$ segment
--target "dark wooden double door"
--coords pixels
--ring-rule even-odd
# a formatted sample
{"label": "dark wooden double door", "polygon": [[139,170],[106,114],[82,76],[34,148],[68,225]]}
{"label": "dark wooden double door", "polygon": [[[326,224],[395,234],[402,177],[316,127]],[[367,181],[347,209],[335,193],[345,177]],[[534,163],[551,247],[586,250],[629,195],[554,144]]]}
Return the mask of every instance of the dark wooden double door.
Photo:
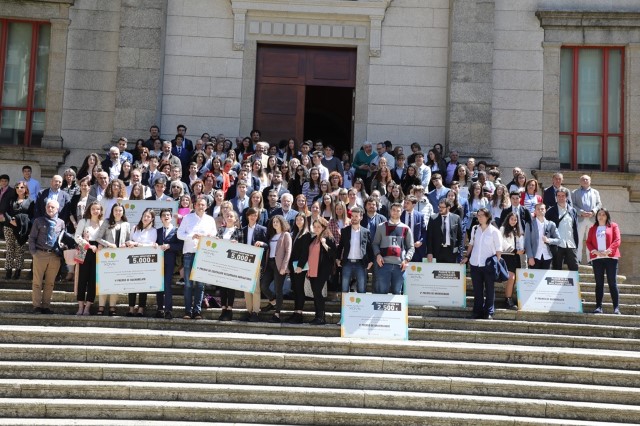
{"label": "dark wooden double door", "polygon": [[322,138],[327,143],[331,143],[340,148],[350,148],[352,141],[353,100],[356,76],[356,50],[299,46],[259,45],[257,58],[256,86],[254,120],[254,127],[261,130],[263,139],[273,143],[294,137],[298,140]]}

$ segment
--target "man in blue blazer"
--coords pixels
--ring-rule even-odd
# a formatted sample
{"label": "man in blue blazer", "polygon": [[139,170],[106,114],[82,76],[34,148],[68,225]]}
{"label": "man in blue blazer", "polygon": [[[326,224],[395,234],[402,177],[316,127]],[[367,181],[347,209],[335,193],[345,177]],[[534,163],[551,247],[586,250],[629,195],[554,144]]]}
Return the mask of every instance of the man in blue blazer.
{"label": "man in blue blazer", "polygon": [[66,222],[69,217],[69,208],[70,198],[69,194],[61,190],[63,178],[59,175],[54,175],[51,180],[49,188],[42,190],[37,194],[34,214],[34,218],[43,217],[46,213],[46,204],[49,199],[53,199],[59,202],[58,218]]}
{"label": "man in blue blazer", "polygon": [[443,186],[443,180],[441,174],[437,173],[433,173],[431,180],[435,188],[426,195],[431,204],[433,208],[434,212],[438,210],[438,202],[442,199],[446,197],[450,189]]}
{"label": "man in blue blazer", "polygon": [[[258,216],[257,210],[253,208],[248,208],[247,214],[248,225],[242,228],[242,243],[250,245],[264,248],[261,264],[262,271],[266,264],[266,258],[268,250],[268,243],[267,228],[261,225],[257,224]],[[241,321],[257,322],[260,321],[258,314],[260,310],[261,292],[259,282],[253,293],[244,292],[245,297],[247,312]]]}
{"label": "man in blue blazer", "polygon": [[157,306],[156,318],[172,319],[172,307],[173,309],[172,299],[173,295],[172,290],[172,278],[176,264],[177,256],[182,253],[184,242],[177,237],[177,229],[172,222],[172,209],[166,208],[160,210],[160,216],[163,226],[157,229],[157,237],[156,242],[160,248],[164,251],[164,292],[156,292]]}
{"label": "man in blue blazer", "polygon": [[295,218],[299,212],[291,208],[293,203],[293,195],[287,192],[287,193],[282,194],[281,201],[281,207],[277,208],[273,211],[273,215],[282,215],[289,224],[293,230]]}
{"label": "man in blue blazer", "polygon": [[[336,261],[337,265],[342,267],[342,292],[349,293],[351,278],[355,276],[357,287],[357,293],[366,293],[367,270],[373,266],[373,252],[370,233],[368,229],[359,224],[365,211],[360,207],[356,206],[351,211],[351,226],[346,227],[341,230],[341,236],[337,251]],[[352,250],[351,242],[355,242],[359,245]]]}
{"label": "man in blue blazer", "polygon": [[404,199],[404,210],[401,215],[400,219],[402,223],[406,224],[412,231],[415,250],[414,254],[411,260],[413,262],[421,262],[424,257],[426,252],[427,236],[427,226],[429,219],[419,212],[414,208],[417,202],[416,196],[409,195]]}
{"label": "man in blue blazer", "polygon": [[[531,269],[550,269],[552,260],[552,256],[551,245],[558,245],[560,242],[556,226],[553,222],[545,219],[546,209],[544,203],[540,203],[535,206],[534,217],[531,221],[525,228],[525,250],[528,260],[528,264]],[[540,227],[542,227],[542,233],[538,232]]]}

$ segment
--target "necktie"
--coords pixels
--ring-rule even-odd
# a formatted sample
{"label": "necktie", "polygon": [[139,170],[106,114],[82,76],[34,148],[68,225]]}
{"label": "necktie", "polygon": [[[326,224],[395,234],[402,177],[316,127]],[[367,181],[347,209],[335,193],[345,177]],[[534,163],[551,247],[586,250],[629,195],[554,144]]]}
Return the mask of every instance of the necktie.
{"label": "necktie", "polygon": [[179,155],[180,155],[182,150],[181,146],[180,148],[179,146],[177,150],[178,154]]}

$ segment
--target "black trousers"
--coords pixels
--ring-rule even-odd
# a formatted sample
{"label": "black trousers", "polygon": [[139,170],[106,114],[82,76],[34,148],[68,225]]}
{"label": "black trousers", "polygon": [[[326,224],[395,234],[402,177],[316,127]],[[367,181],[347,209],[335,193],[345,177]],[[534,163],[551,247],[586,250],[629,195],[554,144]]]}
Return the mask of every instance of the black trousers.
{"label": "black trousers", "polygon": [[232,308],[234,303],[235,295],[235,290],[227,288],[221,287],[219,287],[220,291],[221,302],[220,303],[222,307],[226,306],[230,308]]}
{"label": "black trousers", "polygon": [[314,300],[315,314],[316,318],[324,318],[325,310],[325,301],[322,295],[322,290],[324,286],[325,282],[317,278],[313,278],[309,278],[311,284]]}
{"label": "black trousers", "polygon": [[536,258],[534,258],[534,262],[535,262],[534,266],[530,267],[532,269],[540,269],[549,270],[551,267],[552,259],[548,259],[540,260]]}
{"label": "black trousers", "polygon": [[553,258],[552,264],[554,270],[562,270],[563,263],[566,263],[570,271],[578,271],[577,248],[566,248],[558,247],[556,255]]}
{"label": "black trousers", "polygon": [[[95,301],[96,291],[96,254],[91,250],[87,250],[86,256],[83,264],[79,264],[77,301],[84,301],[92,303]],[[89,244],[97,245],[96,241]]]}
{"label": "black trousers", "polygon": [[453,253],[453,246],[450,246],[446,247],[441,247],[437,257],[437,262],[440,263],[458,263],[457,258],[457,253]]}
{"label": "black trousers", "polygon": [[305,302],[304,284],[307,272],[303,270],[301,273],[297,273],[293,272],[290,275],[292,287],[295,295],[294,310],[303,310]]}
{"label": "black trousers", "polygon": [[[148,293],[139,293],[139,300],[138,306],[142,308],[146,307]],[[129,307],[134,307],[136,304],[136,297],[138,293],[129,293],[128,296]]]}

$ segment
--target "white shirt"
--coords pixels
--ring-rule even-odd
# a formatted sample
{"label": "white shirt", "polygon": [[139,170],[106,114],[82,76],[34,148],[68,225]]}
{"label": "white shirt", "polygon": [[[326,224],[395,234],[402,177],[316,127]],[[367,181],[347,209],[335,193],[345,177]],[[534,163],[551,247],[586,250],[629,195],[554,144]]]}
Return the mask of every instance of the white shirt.
{"label": "white shirt", "polygon": [[360,226],[356,231],[352,226],[351,231],[350,249],[348,255],[348,259],[357,260],[362,259],[360,248],[361,234],[361,230]]}
{"label": "white shirt", "polygon": [[544,235],[544,221],[541,222],[539,219],[535,218],[537,222],[538,237],[538,241],[539,241],[536,253],[534,257],[540,260],[544,260],[551,259],[551,255],[547,244],[544,243],[542,239]]}
{"label": "white shirt", "polygon": [[252,245],[252,242],[253,234],[255,230],[255,224],[253,227],[249,226],[247,226],[247,243],[248,245]]}
{"label": "white shirt", "polygon": [[606,226],[598,226],[596,231],[597,249],[599,251],[604,251],[607,249],[606,242]]}
{"label": "white shirt", "polygon": [[141,230],[135,228],[131,233],[131,240],[139,243],[144,246],[152,246],[156,241],[157,237],[157,233],[156,229],[152,226],[145,229]]}
{"label": "white shirt", "polygon": [[484,267],[487,259],[492,256],[501,251],[502,245],[502,239],[499,230],[490,224],[483,232],[482,227],[478,225],[472,233],[470,243],[473,247],[472,252],[469,259],[472,266],[477,266]]}
{"label": "white shirt", "polygon": [[450,219],[450,215],[448,214],[446,215],[442,215],[442,220],[445,227],[445,240],[444,244],[447,246],[451,245],[450,230],[450,222],[449,224]]}
{"label": "white shirt", "polygon": [[205,213],[200,218],[195,212],[187,215],[183,218],[178,230],[177,235],[179,239],[184,240],[183,253],[195,253],[197,248],[198,240],[193,239],[194,234],[200,234],[210,236],[216,236],[216,228],[215,219]]}

